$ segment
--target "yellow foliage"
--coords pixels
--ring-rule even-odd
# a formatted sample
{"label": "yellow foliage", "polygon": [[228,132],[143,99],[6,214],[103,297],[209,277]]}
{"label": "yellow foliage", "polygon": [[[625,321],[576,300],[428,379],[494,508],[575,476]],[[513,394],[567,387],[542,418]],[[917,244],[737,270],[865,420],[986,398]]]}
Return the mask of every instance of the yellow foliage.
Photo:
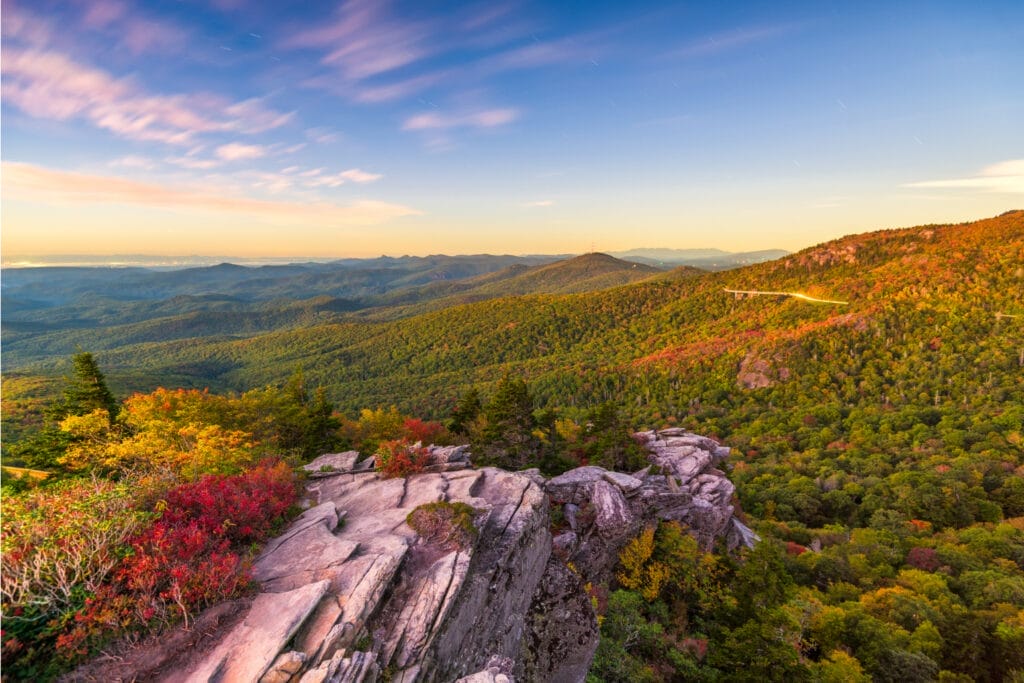
{"label": "yellow foliage", "polygon": [[568,443],[576,443],[582,431],[582,427],[572,420],[567,418],[559,418],[554,422],[555,431],[561,439]]}
{"label": "yellow foliage", "polygon": [[72,472],[87,472],[95,469],[106,470],[112,469],[108,463],[107,448],[116,438],[111,429],[108,412],[102,408],[84,415],[70,415],[60,422],[60,429],[76,437],[77,441],[71,444],[58,461],[63,467]]}
{"label": "yellow foliage", "polygon": [[644,583],[644,578],[646,564],[653,554],[654,546],[654,528],[647,528],[639,536],[629,542],[620,554],[619,558],[622,569],[617,578],[624,587],[638,591]]}
{"label": "yellow foliage", "polygon": [[652,559],[655,547],[653,528],[647,528],[638,537],[629,542],[620,554],[620,561],[623,571],[618,574],[618,580],[625,587],[639,592],[650,603],[658,598],[662,589],[671,576],[671,569],[663,563]]}

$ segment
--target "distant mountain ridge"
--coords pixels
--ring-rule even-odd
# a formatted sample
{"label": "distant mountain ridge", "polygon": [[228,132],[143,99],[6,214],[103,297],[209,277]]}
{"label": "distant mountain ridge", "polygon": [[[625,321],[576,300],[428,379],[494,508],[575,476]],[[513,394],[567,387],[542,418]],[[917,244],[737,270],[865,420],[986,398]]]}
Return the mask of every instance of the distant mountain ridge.
{"label": "distant mountain ridge", "polygon": [[396,319],[460,304],[513,295],[586,292],[638,281],[664,272],[660,269],[599,254],[589,254],[550,263],[542,262],[543,257],[384,257],[347,266],[332,264],[303,264],[251,267],[225,263],[207,267],[170,271],[151,271],[140,269],[35,269],[5,274],[3,295],[5,363],[10,367],[49,357],[64,357],[78,347],[102,350],[133,344],[192,338],[247,337],[274,331],[351,319],[358,311],[363,319]]}
{"label": "distant mountain ridge", "polygon": [[[774,261],[711,274],[692,270],[659,271],[604,255],[587,255],[555,263],[524,264],[514,256],[499,269],[458,280],[452,277],[452,258],[393,260],[419,270],[373,268],[368,273],[389,272],[383,294],[362,282],[363,297],[326,296],[306,304],[293,301],[246,302],[233,287],[220,297],[181,299],[189,312],[178,318],[164,305],[138,315],[127,327],[117,327],[116,302],[105,301],[107,327],[90,327],[88,302],[80,301],[69,308],[10,314],[5,300],[4,357],[8,370],[31,365],[43,371],[73,352],[75,345],[96,350],[104,362],[138,376],[174,377],[188,385],[237,390],[281,380],[300,364],[347,409],[407,400],[406,408],[434,413],[439,395],[455,385],[494,381],[509,366],[534,378],[542,395],[571,394],[589,402],[618,394],[611,388],[664,368],[711,364],[726,376],[744,374],[747,385],[763,386],[789,371],[780,360],[798,352],[809,337],[858,333],[877,319],[912,320],[924,314],[901,307],[931,305],[958,308],[976,300],[970,310],[1020,314],[1021,284],[1008,269],[1006,250],[1019,254],[1024,228],[1024,212],[962,225],[923,227],[850,235]],[[851,302],[841,308],[761,297],[740,305],[725,289],[803,292],[810,296]],[[271,279],[265,296],[284,294],[285,288]],[[471,258],[462,272],[482,267]],[[566,368],[577,368],[569,381]]]}
{"label": "distant mountain ridge", "polygon": [[717,249],[687,249],[642,248],[609,253],[614,256],[623,259],[660,267],[671,267],[684,265],[709,270],[724,270],[781,258],[792,253],[785,250],[773,249],[744,252],[729,252]]}

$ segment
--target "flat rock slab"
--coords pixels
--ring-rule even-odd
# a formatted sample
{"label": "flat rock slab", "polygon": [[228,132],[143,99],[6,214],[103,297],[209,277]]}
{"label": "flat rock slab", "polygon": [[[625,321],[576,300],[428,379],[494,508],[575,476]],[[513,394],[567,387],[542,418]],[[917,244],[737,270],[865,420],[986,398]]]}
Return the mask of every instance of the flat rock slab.
{"label": "flat rock slab", "polygon": [[638,491],[643,485],[643,481],[627,474],[611,471],[606,471],[603,476],[604,480],[619,487],[627,497],[628,496]]}
{"label": "flat rock slab", "polygon": [[347,451],[342,453],[326,454],[320,456],[309,463],[303,466],[303,470],[313,473],[328,471],[344,472],[353,469],[360,456],[359,451]]}
{"label": "flat rock slab", "polygon": [[345,513],[339,513],[334,502],[326,502],[305,512],[295,520],[285,533],[268,544],[254,564],[253,577],[264,585],[262,589],[277,592],[291,590],[319,580],[332,578],[331,569],[343,563],[355,553],[359,546],[356,542],[340,539],[333,533]]}
{"label": "flat rock slab", "polygon": [[226,683],[257,683],[273,664],[288,642],[321,600],[328,589],[329,581],[320,581],[286,593],[262,593],[258,595],[244,621],[233,629],[195,671],[172,671],[164,680],[168,682],[208,683],[214,681]]}

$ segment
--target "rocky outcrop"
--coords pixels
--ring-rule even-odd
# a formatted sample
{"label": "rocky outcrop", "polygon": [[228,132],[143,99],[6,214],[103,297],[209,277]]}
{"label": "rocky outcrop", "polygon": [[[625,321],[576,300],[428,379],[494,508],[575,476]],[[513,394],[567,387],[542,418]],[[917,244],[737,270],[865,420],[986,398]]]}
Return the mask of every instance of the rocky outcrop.
{"label": "rocky outcrop", "polygon": [[733,501],[735,487],[718,467],[731,452],[710,439],[677,428],[639,433],[633,436],[648,450],[650,466],[630,476],[591,466],[576,468],[548,481],[544,487],[553,505],[561,505],[566,527],[553,540],[556,554],[592,580],[608,578],[624,545],[644,528],[660,521],[672,520],[684,524],[706,549],[711,549],[717,539],[723,539],[728,549],[753,545],[757,536],[735,516]]}
{"label": "rocky outcrop", "polygon": [[[486,681],[583,681],[597,645],[597,623],[584,583],[610,574],[622,546],[645,526],[667,518],[685,523],[707,547],[718,537],[733,545],[752,542],[754,536],[733,517],[732,485],[717,467],[729,452],[708,439],[675,429],[636,435],[649,449],[651,466],[631,475],[596,467],[581,467],[547,481],[535,470],[513,473],[493,468],[471,469],[466,447],[432,448],[428,471],[405,478],[382,479],[357,452],[325,455],[308,465],[310,506],[283,534],[268,544],[253,566],[261,590],[244,616],[218,637],[205,656],[167,671],[162,680],[279,683]],[[454,545],[439,534],[419,535],[405,520],[416,507],[439,501],[471,505],[475,540]],[[565,529],[552,540],[550,506],[559,506]]]}
{"label": "rocky outcrop", "polygon": [[[433,449],[436,471],[400,479],[383,479],[371,470],[360,471],[358,454],[332,454],[306,467],[318,476],[308,486],[313,505],[282,535],[269,544],[254,564],[254,576],[263,588],[245,619],[226,634],[198,666],[166,672],[166,681],[372,681],[384,671],[395,681],[449,681],[483,671],[495,655],[520,663],[520,649],[536,624],[528,617],[532,604],[543,606],[546,593],[540,589],[551,552],[547,497],[530,476],[490,468],[470,470],[464,448]],[[451,549],[421,539],[405,520],[418,505],[437,501],[463,502],[475,508],[478,536],[471,548]],[[585,653],[597,641],[595,625],[581,636]],[[525,663],[517,671],[523,680],[539,680]],[[542,664],[560,677],[558,662],[547,656]]]}

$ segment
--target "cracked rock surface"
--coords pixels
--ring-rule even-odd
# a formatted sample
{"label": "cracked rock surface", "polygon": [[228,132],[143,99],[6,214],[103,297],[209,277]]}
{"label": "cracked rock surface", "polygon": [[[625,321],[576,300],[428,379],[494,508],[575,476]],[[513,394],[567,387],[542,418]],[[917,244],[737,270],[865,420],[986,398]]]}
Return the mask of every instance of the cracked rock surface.
{"label": "cracked rock surface", "polygon": [[[729,452],[711,440],[676,429],[635,435],[649,449],[651,466],[634,474],[610,472],[598,467],[580,467],[547,481],[535,470],[513,473],[494,468],[470,469],[467,447],[429,448],[433,457],[427,471],[406,478],[382,479],[373,469],[373,461],[354,452],[326,455],[308,464],[310,507],[264,549],[253,566],[260,590],[244,617],[220,634],[206,656],[164,671],[163,681],[318,683],[494,681],[583,681],[597,645],[597,622],[583,584],[612,572],[620,548],[644,527],[666,519],[682,521],[707,547],[718,537],[731,545],[752,544],[757,538],[734,517],[732,485],[718,466]],[[422,538],[405,520],[417,506],[437,501],[462,502],[475,508],[476,539],[465,548]],[[552,540],[550,505],[561,505],[568,528]]]}

